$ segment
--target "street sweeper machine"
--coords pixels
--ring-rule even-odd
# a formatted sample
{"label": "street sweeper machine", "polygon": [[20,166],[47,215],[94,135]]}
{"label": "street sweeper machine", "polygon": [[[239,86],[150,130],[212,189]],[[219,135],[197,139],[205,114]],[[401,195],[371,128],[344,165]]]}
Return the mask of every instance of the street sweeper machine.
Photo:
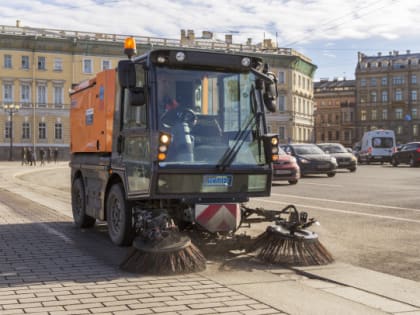
{"label": "street sweeper machine", "polygon": [[267,221],[273,223],[247,250],[259,252],[259,257],[270,262],[285,262],[284,257],[305,264],[322,264],[332,261],[331,256],[319,242],[316,234],[305,229],[315,221],[291,205],[279,211],[249,208],[246,204],[251,197],[269,196],[271,191],[272,163],[278,156],[278,137],[267,133],[265,111],[275,111],[277,96],[276,78],[259,57],[181,48],[173,49],[155,49],[135,58],[135,44],[133,38],[127,38],[125,51],[129,59],[120,61],[116,69],[102,71],[93,78],[74,86],[71,92],[71,180],[72,208],[75,225],[81,228],[91,228],[97,220],[106,221],[110,238],[115,245],[132,245],[132,250],[120,266],[127,271],[168,273],[197,271],[205,268],[205,259],[199,247],[199,239],[204,240],[233,237],[240,226],[247,223]]}

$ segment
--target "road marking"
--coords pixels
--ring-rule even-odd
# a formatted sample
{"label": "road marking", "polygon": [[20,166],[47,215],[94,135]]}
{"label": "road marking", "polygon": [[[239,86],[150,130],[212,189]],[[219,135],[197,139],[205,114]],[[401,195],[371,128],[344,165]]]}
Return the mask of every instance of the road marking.
{"label": "road marking", "polygon": [[378,204],[364,203],[355,202],[347,201],[343,201],[327,199],[310,197],[305,197],[296,195],[284,194],[271,193],[272,196],[286,197],[290,197],[302,199],[311,200],[321,201],[334,203],[352,205],[362,206],[373,207],[384,208],[396,210],[411,211],[420,212],[420,209],[411,208],[407,208],[394,206],[382,205]]}
{"label": "road marking", "polygon": [[344,187],[343,185],[329,184],[314,183],[308,182],[304,182],[304,184],[301,180],[299,183],[301,184],[308,185],[322,186],[337,187]]}
{"label": "road marking", "polygon": [[[299,204],[293,204],[298,207],[299,207],[319,210],[324,211],[340,213],[346,214],[350,214],[364,216],[377,218],[394,220],[420,224],[420,220],[411,219],[395,217],[391,216],[380,215],[353,211],[347,210],[343,210],[331,208],[321,207],[311,205]],[[258,199],[258,200],[263,202],[276,204],[287,205],[291,203],[274,201],[266,199]]]}

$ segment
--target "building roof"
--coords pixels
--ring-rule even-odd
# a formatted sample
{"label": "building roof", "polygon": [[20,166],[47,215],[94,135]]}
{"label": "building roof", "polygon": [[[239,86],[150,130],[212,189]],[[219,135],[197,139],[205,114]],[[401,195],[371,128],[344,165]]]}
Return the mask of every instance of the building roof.
{"label": "building roof", "polygon": [[323,90],[344,89],[348,89],[355,88],[356,86],[356,80],[348,80],[344,79],[342,80],[335,79],[331,81],[324,79],[319,80],[321,81],[314,82],[314,89],[317,90]]}

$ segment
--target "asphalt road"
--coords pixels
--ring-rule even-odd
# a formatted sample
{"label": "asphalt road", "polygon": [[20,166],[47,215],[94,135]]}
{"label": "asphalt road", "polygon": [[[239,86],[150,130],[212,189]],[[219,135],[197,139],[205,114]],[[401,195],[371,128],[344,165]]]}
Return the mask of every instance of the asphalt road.
{"label": "asphalt road", "polygon": [[[329,178],[323,175],[319,175],[302,178],[297,185],[289,185],[285,182],[274,182],[272,190],[272,196],[268,198],[258,198],[251,200],[250,204],[269,209],[280,209],[288,204],[295,204],[300,211],[307,211],[310,217],[315,217],[322,225],[312,227],[319,235],[321,241],[330,251],[337,261],[347,263],[413,280],[420,282],[420,168],[411,168],[403,166],[396,168],[386,165],[361,165],[354,174],[345,170],[339,171],[335,177]],[[70,201],[69,190],[69,170],[65,166],[56,170],[45,170],[40,173],[22,174],[18,176],[23,182],[32,183],[31,190],[54,188],[50,197],[65,203]],[[265,225],[261,224],[253,227],[252,234],[262,231]],[[100,227],[101,235],[106,236]]]}
{"label": "asphalt road", "polygon": [[395,168],[387,164],[382,165],[361,165],[355,173],[351,173],[345,170],[341,171],[333,178],[328,178],[324,175],[319,175],[302,178],[297,185],[291,185],[281,182],[274,183],[271,198],[261,198],[257,201],[265,207],[281,207],[290,203],[295,204],[299,210],[308,212],[310,217],[315,217],[322,225],[313,228],[320,236],[320,240],[333,254],[336,260],[409,279],[420,281],[420,168],[413,168],[402,166]]}

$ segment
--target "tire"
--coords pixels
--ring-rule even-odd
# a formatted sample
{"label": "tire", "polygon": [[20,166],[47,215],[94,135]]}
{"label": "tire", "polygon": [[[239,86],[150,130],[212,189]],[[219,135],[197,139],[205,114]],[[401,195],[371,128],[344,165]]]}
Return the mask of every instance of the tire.
{"label": "tire", "polygon": [[84,185],[82,179],[79,177],[74,180],[72,187],[72,210],[74,222],[77,227],[82,228],[88,228],[92,227],[95,223],[96,219],[86,214],[86,202]]}
{"label": "tire", "polygon": [[351,172],[355,172],[356,171],[356,167],[352,167],[354,168],[349,168],[350,173]]}
{"label": "tire", "polygon": [[328,175],[326,176],[331,177],[333,177],[337,174],[334,172],[330,172],[326,174]]}
{"label": "tire", "polygon": [[397,167],[399,163],[398,162],[394,156],[391,160],[391,164],[395,167]]}
{"label": "tire", "polygon": [[410,167],[415,167],[415,161],[413,156],[410,156],[409,163]]}
{"label": "tire", "polygon": [[290,185],[296,185],[298,182],[298,180],[290,180],[288,181]]}
{"label": "tire", "polygon": [[134,230],[132,224],[132,216],[131,209],[128,204],[125,198],[124,190],[121,184],[114,184],[109,191],[107,197],[106,203],[107,215],[108,233],[111,240],[115,245],[122,246],[131,245],[134,235]]}

